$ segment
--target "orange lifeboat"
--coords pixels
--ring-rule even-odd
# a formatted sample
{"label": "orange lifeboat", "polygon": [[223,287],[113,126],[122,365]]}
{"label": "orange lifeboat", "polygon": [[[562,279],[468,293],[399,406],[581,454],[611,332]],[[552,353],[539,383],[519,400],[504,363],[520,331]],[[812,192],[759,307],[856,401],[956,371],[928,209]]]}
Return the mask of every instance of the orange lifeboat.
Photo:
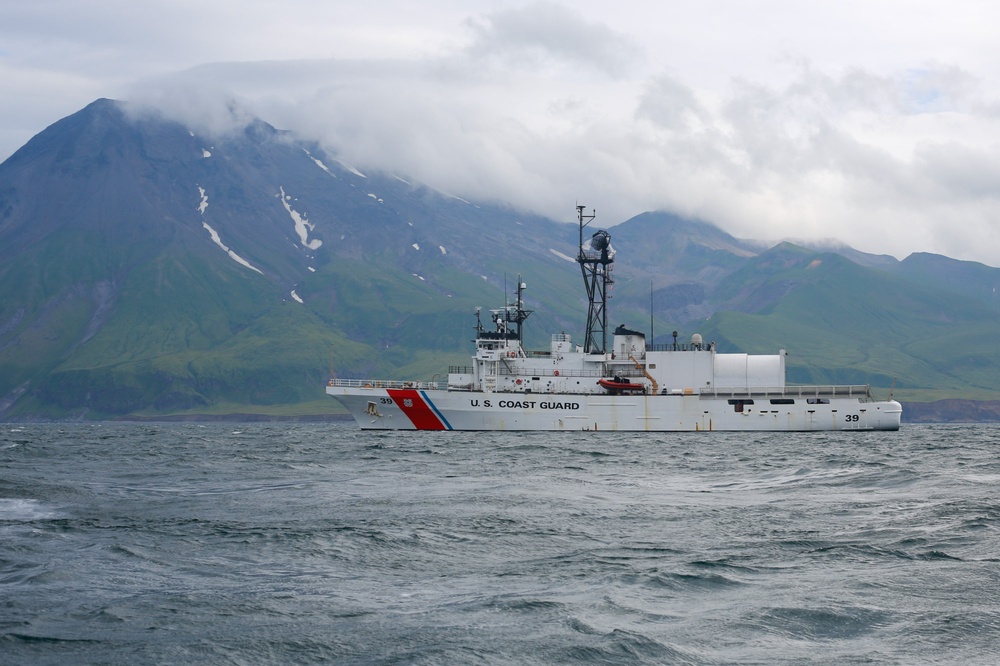
{"label": "orange lifeboat", "polygon": [[634,383],[616,377],[615,379],[610,379],[602,378],[597,383],[608,391],[613,395],[627,393],[644,392],[646,387],[642,384]]}

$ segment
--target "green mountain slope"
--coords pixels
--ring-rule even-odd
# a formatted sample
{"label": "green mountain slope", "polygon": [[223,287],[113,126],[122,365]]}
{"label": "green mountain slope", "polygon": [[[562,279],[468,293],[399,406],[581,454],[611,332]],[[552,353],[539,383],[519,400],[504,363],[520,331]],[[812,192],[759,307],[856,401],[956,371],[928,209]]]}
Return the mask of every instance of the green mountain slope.
{"label": "green mountain slope", "polygon": [[932,286],[880,270],[859,266],[838,255],[811,251],[785,244],[755,258],[718,288],[715,295],[729,304],[729,311],[717,314],[707,322],[706,335],[719,341],[722,349],[739,348],[757,352],[773,351],[777,342],[791,351],[788,361],[789,380],[804,383],[869,383],[884,388],[895,386],[899,395],[919,397],[932,392],[973,399],[993,399],[998,389],[996,370],[1000,361],[1000,348],[988,341],[1000,333],[1000,318],[995,310],[984,308],[979,300],[950,290],[945,286]]}

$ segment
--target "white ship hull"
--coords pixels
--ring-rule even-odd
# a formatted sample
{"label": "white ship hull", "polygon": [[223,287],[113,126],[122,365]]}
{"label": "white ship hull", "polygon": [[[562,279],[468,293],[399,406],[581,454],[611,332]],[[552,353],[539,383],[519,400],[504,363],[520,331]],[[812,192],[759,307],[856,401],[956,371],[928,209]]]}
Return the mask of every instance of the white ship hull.
{"label": "white ship hull", "polygon": [[788,388],[784,393],[747,396],[737,399],[715,395],[601,395],[492,393],[401,387],[395,388],[331,385],[325,390],[344,405],[362,429],[384,430],[645,431],[650,432],[896,430],[900,428],[901,406],[897,401],[866,401],[866,396],[825,394],[818,387]]}

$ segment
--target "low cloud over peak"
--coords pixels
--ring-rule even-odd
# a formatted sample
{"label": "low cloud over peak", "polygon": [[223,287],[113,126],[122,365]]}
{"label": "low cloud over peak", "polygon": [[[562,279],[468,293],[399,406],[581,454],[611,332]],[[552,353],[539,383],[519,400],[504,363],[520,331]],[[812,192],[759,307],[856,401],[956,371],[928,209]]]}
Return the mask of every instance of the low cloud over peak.
{"label": "low cloud over peak", "polygon": [[[919,22],[909,13],[822,2],[793,8],[771,3],[752,13],[737,2],[653,9],[646,3],[488,3],[471,15],[447,3],[430,3],[417,14],[401,6],[356,7],[335,17],[316,3],[294,0],[278,25],[241,13],[239,41],[220,29],[218,44],[191,47],[204,64],[169,74],[158,58],[148,77],[92,95],[118,97],[153,106],[205,131],[222,132],[254,116],[317,141],[358,168],[385,170],[467,199],[499,200],[558,219],[570,219],[575,201],[597,207],[606,225],[647,210],[667,210],[708,220],[739,236],[774,238],[835,238],[865,251],[897,255],[926,250],[1000,266],[999,195],[995,183],[1000,170],[1000,79],[990,34],[953,19],[970,8],[925,9]],[[317,25],[328,25],[330,38],[280,47],[296,24],[313,36]],[[138,47],[134,40],[104,46],[122,59]],[[219,11],[211,10],[204,19],[221,27]],[[0,62],[7,70],[19,66],[8,54]],[[891,19],[897,29],[889,33],[880,21]]]}
{"label": "low cloud over peak", "polygon": [[618,78],[633,68],[636,61],[642,57],[642,49],[625,35],[617,32],[600,22],[588,21],[582,13],[554,3],[541,2],[530,5],[488,13],[467,19],[465,25],[474,33],[474,40],[463,52],[478,62],[496,60],[503,64],[522,68],[547,67],[559,65],[578,67],[581,71],[602,73],[613,78]]}

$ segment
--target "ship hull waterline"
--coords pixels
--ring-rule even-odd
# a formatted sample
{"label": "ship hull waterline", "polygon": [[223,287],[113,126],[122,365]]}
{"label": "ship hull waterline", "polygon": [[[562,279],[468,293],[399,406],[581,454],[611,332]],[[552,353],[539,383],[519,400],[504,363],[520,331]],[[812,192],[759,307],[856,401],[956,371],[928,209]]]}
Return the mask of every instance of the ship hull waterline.
{"label": "ship hull waterline", "polygon": [[735,401],[716,396],[692,395],[513,394],[432,389],[327,386],[326,392],[344,406],[363,430],[554,431],[627,431],[631,432],[772,431],[800,432],[819,431],[894,431],[899,429],[902,407],[897,401],[865,401],[855,397],[834,397],[822,404],[811,404],[801,396],[791,404],[772,404],[769,399]]}

